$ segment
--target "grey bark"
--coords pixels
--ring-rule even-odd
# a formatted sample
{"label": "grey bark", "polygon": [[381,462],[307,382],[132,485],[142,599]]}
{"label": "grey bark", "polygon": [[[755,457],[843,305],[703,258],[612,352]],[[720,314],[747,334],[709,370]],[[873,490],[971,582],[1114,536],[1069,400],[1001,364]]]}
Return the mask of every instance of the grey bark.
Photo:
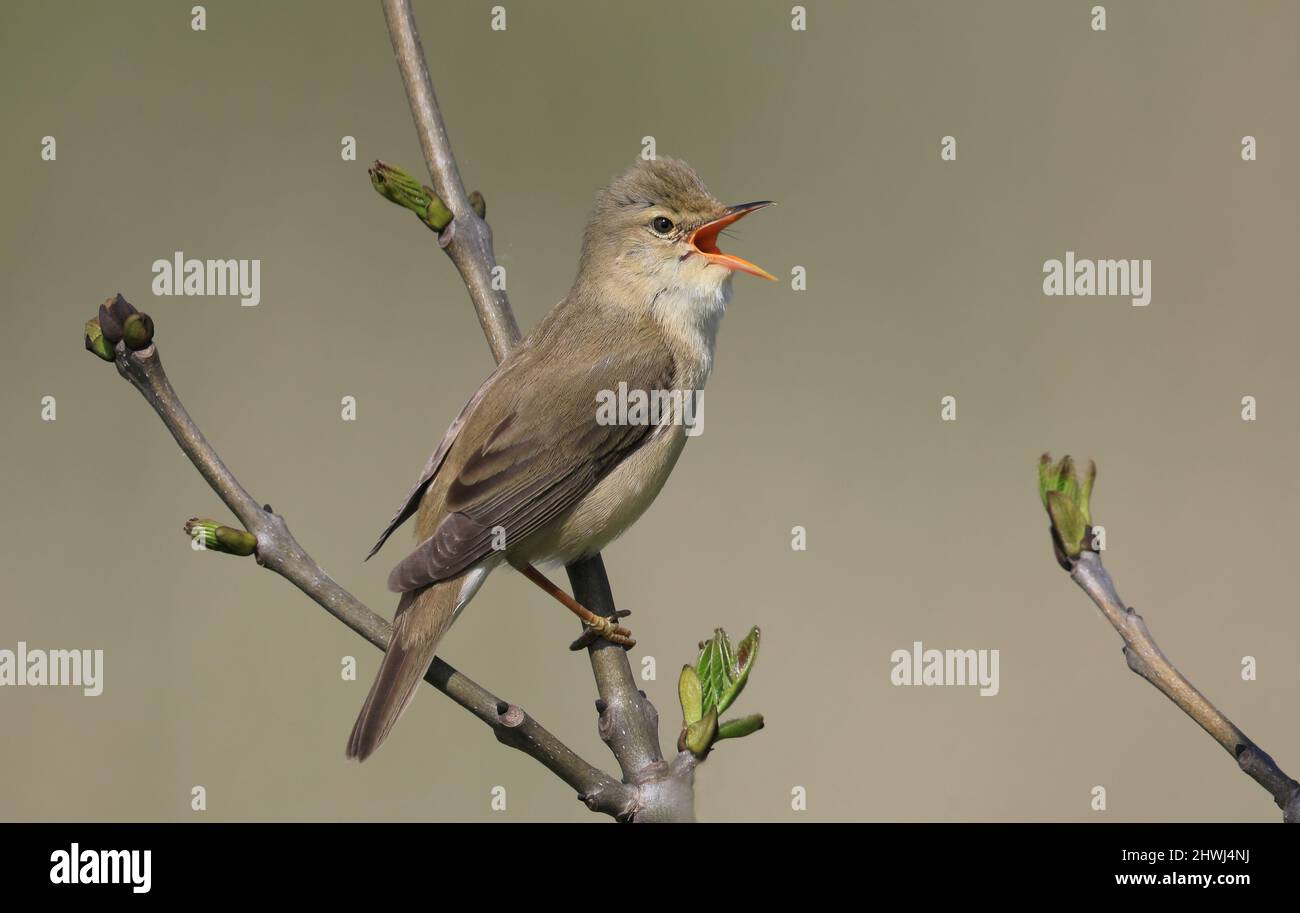
{"label": "grey bark", "polygon": [[1070,576],[1089,596],[1119,633],[1125,644],[1123,651],[1128,667],[1158,689],[1210,735],[1235,759],[1240,769],[1266,789],[1283,812],[1283,821],[1300,824],[1300,785],[1281,770],[1271,757],[1250,739],[1185,678],[1159,648],[1141,616],[1122,602],[1110,576],[1102,564],[1099,554],[1085,549],[1074,563]]}

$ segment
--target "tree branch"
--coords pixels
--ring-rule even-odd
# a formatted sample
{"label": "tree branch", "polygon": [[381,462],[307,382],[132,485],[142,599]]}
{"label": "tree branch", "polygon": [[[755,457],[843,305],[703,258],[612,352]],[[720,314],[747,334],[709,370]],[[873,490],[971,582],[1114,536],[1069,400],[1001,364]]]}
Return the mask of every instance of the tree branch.
{"label": "tree branch", "polygon": [[[387,649],[392,626],[333,580],[298,543],[281,516],[260,505],[233,475],[190,417],[164,371],[155,343],[135,352],[120,343],[115,346],[116,368],[151,404],[180,447],[218,495],[257,541],[256,562],[288,580],[339,620],[383,651]],[[518,706],[504,701],[436,657],[424,679],[487,724],[499,741],[535,758],[576,790],[589,808],[622,819],[630,817],[636,805],[636,792],[585,761]]]}
{"label": "tree branch", "polygon": [[383,9],[395,55],[435,192],[453,214],[453,220],[439,235],[439,243],[457,267],[473,302],[488,343],[496,360],[500,362],[521,336],[504,290],[492,289],[491,272],[496,265],[490,228],[475,212],[463,185],[433,88],[409,0],[383,0]]}
{"label": "tree branch", "polygon": [[1237,762],[1241,769],[1270,793],[1283,813],[1284,822],[1300,823],[1300,784],[1284,773],[1269,755],[1250,739],[1185,678],[1163,653],[1149,631],[1142,617],[1120,599],[1113,582],[1096,552],[1084,550],[1076,560],[1070,576],[1089,596],[1119,633],[1125,644],[1123,651],[1129,668],[1158,689],[1221,745]]}
{"label": "tree branch", "polygon": [[1300,822],[1300,784],[1285,774],[1268,754],[1246,736],[1177,670],[1156,644],[1142,618],[1123,603],[1101,561],[1093,527],[1090,500],[1096,477],[1096,465],[1091,460],[1082,479],[1076,474],[1074,461],[1068,454],[1054,465],[1049,454],[1043,453],[1038,468],[1040,498],[1051,520],[1050,532],[1057,561],[1097,605],[1125,642],[1124,653],[1129,668],[1161,691],[1236,759],[1240,768],[1271,793],[1286,822]]}

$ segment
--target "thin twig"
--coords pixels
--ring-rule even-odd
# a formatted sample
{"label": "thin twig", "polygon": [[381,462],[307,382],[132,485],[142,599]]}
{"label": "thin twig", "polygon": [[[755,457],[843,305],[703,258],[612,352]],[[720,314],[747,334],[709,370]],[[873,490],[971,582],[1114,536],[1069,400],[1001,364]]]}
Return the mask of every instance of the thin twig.
{"label": "thin twig", "polygon": [[408,0],[383,0],[383,8],[391,40],[434,189],[455,218],[439,235],[439,242],[457,267],[473,302],[488,343],[497,361],[501,361],[521,335],[504,291],[492,287],[492,270],[496,265],[490,228],[474,211],[462,182],[430,78],[414,17]]}
{"label": "thin twig", "polygon": [[1162,652],[1150,633],[1143,619],[1120,599],[1114,584],[1096,552],[1083,550],[1071,570],[1071,578],[1088,594],[1125,641],[1124,654],[1129,668],[1161,691],[1235,758],[1240,768],[1268,791],[1283,812],[1284,822],[1300,823],[1300,785],[1281,770],[1271,757],[1250,739],[1185,678]]}
{"label": "thin twig", "polygon": [[[115,347],[118,372],[135,386],[155,410],[180,447],[218,495],[257,540],[256,561],[285,578],[338,619],[383,651],[387,649],[392,626],[335,582],[298,543],[281,516],[258,504],[232,473],[190,417],[164,372],[155,344],[134,353],[120,343]],[[637,806],[637,792],[585,761],[518,706],[507,703],[436,657],[424,679],[490,726],[498,740],[535,758],[577,791],[589,808],[622,819],[630,818]]]}

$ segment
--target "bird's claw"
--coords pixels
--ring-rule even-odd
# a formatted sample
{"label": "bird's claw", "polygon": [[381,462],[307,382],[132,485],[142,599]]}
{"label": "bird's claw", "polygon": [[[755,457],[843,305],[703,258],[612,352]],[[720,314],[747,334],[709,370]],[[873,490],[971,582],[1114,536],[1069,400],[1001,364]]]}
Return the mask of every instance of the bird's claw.
{"label": "bird's claw", "polygon": [[630,615],[630,610],[617,610],[608,616],[595,616],[596,620],[586,624],[585,630],[570,646],[570,650],[577,651],[589,647],[599,639],[603,639],[627,649],[635,646],[636,641],[632,637],[631,631],[616,623],[617,619]]}

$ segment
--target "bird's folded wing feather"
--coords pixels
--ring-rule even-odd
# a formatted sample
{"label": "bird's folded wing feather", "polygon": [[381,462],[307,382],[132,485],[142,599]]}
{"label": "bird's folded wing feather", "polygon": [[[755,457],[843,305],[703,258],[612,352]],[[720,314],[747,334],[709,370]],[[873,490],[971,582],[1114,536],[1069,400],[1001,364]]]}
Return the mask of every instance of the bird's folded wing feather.
{"label": "bird's folded wing feather", "polygon": [[451,446],[457,437],[466,420],[486,394],[489,388],[511,365],[507,364],[493,373],[487,378],[448,428],[443,438],[427,462],[419,478],[366,557],[367,561],[376,554],[395,530],[418,511],[420,499],[440,468]]}
{"label": "bird's folded wing feather", "polygon": [[[452,577],[492,554],[495,529],[504,530],[507,545],[519,542],[580,500],[597,482],[646,441],[656,428],[648,424],[601,424],[597,418],[598,392],[616,390],[624,382],[629,390],[669,390],[675,376],[672,355],[663,347],[631,347],[605,355],[589,366],[579,358],[575,367],[534,371],[522,365],[520,383],[490,387],[462,418],[461,434],[448,450],[475,440],[483,441],[473,452],[442,457],[447,469],[459,467],[445,490],[442,518],[432,534],[391,572],[388,588],[401,593]],[[474,434],[464,431],[477,424]]]}

